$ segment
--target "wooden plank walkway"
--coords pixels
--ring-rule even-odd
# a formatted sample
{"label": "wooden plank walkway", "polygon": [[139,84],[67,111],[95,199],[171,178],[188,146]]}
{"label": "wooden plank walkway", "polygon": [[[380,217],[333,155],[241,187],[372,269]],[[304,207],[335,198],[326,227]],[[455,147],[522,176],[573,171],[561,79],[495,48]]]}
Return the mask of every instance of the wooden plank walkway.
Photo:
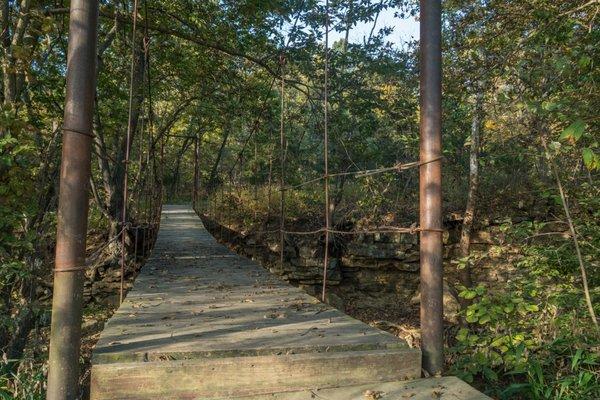
{"label": "wooden plank walkway", "polygon": [[368,326],[320,302],[299,289],[281,281],[249,259],[237,255],[218,243],[204,228],[200,220],[188,206],[164,206],[160,230],[154,250],[124,302],[107,324],[93,353],[91,399],[199,399],[240,398],[244,396],[273,396],[278,393],[296,391],[299,397],[308,390],[395,381],[418,378],[421,372],[420,353],[392,335]]}

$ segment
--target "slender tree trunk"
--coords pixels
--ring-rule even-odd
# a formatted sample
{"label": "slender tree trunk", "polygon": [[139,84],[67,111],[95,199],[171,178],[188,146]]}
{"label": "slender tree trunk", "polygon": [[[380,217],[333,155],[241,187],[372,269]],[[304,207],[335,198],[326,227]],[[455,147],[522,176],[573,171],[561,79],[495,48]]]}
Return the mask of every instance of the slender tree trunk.
{"label": "slender tree trunk", "polygon": [[544,148],[545,154],[556,182],[562,202],[563,207],[570,231],[579,264],[583,287],[584,296],[588,309],[589,314],[592,321],[595,326],[596,330],[600,330],[599,324],[595,313],[589,288],[587,273],[582,254],[580,249],[578,237],[570,211],[567,196],[563,188],[557,167],[550,155],[548,147],[546,143],[546,139],[542,136],[542,144]]}
{"label": "slender tree trunk", "polygon": [[217,175],[218,168],[229,136],[231,129],[228,125],[223,134],[223,139],[215,161],[212,167],[210,175],[208,182],[207,189],[212,192],[216,183]]}
{"label": "slender tree trunk", "polygon": [[194,211],[198,211],[198,204],[197,206],[198,198],[198,191],[199,187],[198,183],[199,173],[199,135],[198,133],[194,141],[194,154],[193,177],[193,181],[192,204]]}
{"label": "slender tree trunk", "polygon": [[481,128],[483,93],[479,84],[474,107],[472,119],[471,134],[471,142],[469,162],[469,185],[466,208],[463,221],[459,247],[461,258],[465,261],[464,265],[459,271],[459,277],[462,285],[469,287],[473,286],[471,270],[471,263],[469,259],[470,253],[470,245],[474,220],[478,204],[477,200],[479,187],[479,158],[481,138]]}
{"label": "slender tree trunk", "polygon": [[346,15],[346,23],[345,36],[343,46],[343,52],[346,53],[348,46],[349,39],[349,35],[352,25],[352,20],[354,5],[354,0],[348,0],[348,9]]}
{"label": "slender tree trunk", "polygon": [[17,73],[15,69],[15,59],[12,50],[17,46],[21,46],[27,28],[29,24],[31,0],[21,0],[19,4],[18,11],[19,16],[16,21],[11,38],[10,25],[10,7],[7,0],[5,0],[0,10],[0,18],[2,21],[2,46],[4,51],[3,64],[3,78],[4,104],[12,104],[16,101],[17,95]]}
{"label": "slender tree trunk", "polygon": [[10,24],[10,8],[8,0],[4,0],[1,8],[0,9],[0,17],[2,21],[2,38],[3,58],[2,62],[3,88],[3,100],[5,105],[12,105],[15,99],[15,75],[13,71],[14,67],[14,59],[12,55]]}
{"label": "slender tree trunk", "polygon": [[330,211],[330,219],[332,226],[336,226],[337,222],[337,217],[336,212],[343,199],[344,195],[344,189],[347,178],[346,176],[339,176],[334,186],[333,195],[330,204],[329,213]]}
{"label": "slender tree trunk", "polygon": [[[117,141],[118,145],[110,178],[108,181],[104,181],[104,190],[108,197],[108,209],[111,216],[110,225],[110,240],[119,233],[119,227],[121,223],[123,202],[123,192],[125,173],[125,160],[127,144],[127,139],[125,134],[123,134],[121,140]],[[133,143],[135,137],[144,99],[144,89],[145,58],[142,48],[141,39],[135,55],[136,59],[135,69],[132,83],[133,87],[133,93],[132,114],[128,124],[131,124],[130,130],[131,134],[131,143]]]}
{"label": "slender tree trunk", "polygon": [[173,174],[173,179],[171,189],[171,195],[174,195],[176,199],[178,193],[178,189],[180,180],[180,176],[181,162],[185,153],[189,147],[192,142],[190,138],[185,138],[181,148],[177,155],[175,168]]}

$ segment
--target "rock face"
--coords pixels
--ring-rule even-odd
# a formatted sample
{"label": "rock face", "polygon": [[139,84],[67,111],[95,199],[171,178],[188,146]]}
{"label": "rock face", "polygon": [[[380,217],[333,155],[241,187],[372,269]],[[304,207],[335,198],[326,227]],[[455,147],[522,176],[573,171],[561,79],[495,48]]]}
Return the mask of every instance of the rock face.
{"label": "rock face", "polygon": [[[336,237],[330,248],[330,256],[327,272],[327,286],[326,301],[337,308],[356,307],[357,303],[371,310],[385,310],[392,304],[419,305],[419,249],[418,236],[406,233],[377,234]],[[204,219],[205,225],[214,236],[230,245],[237,252],[254,259],[283,279],[300,287],[313,296],[320,297],[322,292],[323,272],[324,237],[293,235],[286,235],[283,265],[280,261],[280,246],[278,234],[261,235],[251,232],[238,232],[219,225],[213,221]],[[444,262],[448,266],[457,253],[460,236],[460,226],[452,226],[444,233]],[[472,248],[491,246],[503,242],[502,233],[488,226],[485,231],[475,231],[472,240]],[[444,287],[445,318],[450,321],[456,320],[459,307],[456,290],[446,281]],[[494,271],[479,269],[473,274],[477,282],[500,281],[505,278]]]}
{"label": "rock face", "polygon": [[[115,252],[109,249],[105,249],[108,254],[102,254],[106,257],[99,257],[101,261],[96,263],[88,261],[92,266],[86,272],[86,278],[84,284],[84,299],[85,303],[91,302],[111,306],[118,306],[120,299],[121,276],[120,257],[119,252],[115,258]],[[137,234],[130,233],[129,238],[132,242],[128,247],[130,252],[127,257],[126,262],[124,285],[124,289],[128,290],[133,280],[144,263],[157,233],[151,229],[148,225],[139,225]]]}
{"label": "rock face", "polygon": [[[330,248],[330,255],[327,271],[327,286],[334,291],[327,291],[326,301],[337,308],[344,309],[344,297],[339,293],[349,293],[354,290],[368,293],[372,305],[388,303],[391,295],[396,302],[409,302],[417,289],[419,278],[419,252],[417,236],[408,234],[387,234],[360,235],[350,238],[337,238]],[[278,235],[258,237],[255,233],[239,233],[205,219],[205,226],[220,240],[229,244],[237,252],[254,259],[274,273],[289,282],[300,287],[313,296],[320,297],[322,288],[324,263],[324,238],[288,235],[284,248],[284,263],[280,263],[280,245]]]}

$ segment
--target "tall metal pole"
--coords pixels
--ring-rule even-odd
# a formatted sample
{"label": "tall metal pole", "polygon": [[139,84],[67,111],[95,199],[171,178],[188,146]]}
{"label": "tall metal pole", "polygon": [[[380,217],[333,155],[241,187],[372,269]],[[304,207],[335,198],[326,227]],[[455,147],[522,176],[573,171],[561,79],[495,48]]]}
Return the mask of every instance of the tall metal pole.
{"label": "tall metal pole", "polygon": [[443,349],[443,311],[442,220],[441,157],[442,151],[441,128],[442,71],[441,48],[441,0],[420,0],[420,162],[420,224],[421,230],[420,251],[421,303],[420,310],[423,368],[431,374],[439,374],[443,369],[444,364]]}
{"label": "tall metal pole", "polygon": [[59,198],[52,312],[47,400],[73,400],[79,396],[79,359],[83,297],[83,289],[88,211],[88,185],[91,167],[92,123],[94,100],[98,10],[98,0],[72,0],[70,6],[69,41],[68,45],[66,97],[65,102],[62,159],[60,177],[60,193]]}

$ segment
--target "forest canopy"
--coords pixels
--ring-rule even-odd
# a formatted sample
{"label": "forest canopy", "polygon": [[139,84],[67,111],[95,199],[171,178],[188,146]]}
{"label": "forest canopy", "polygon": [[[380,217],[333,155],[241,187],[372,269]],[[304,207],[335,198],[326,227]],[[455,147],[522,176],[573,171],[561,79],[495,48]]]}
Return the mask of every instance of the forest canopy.
{"label": "forest canopy", "polygon": [[[324,128],[328,125],[328,162],[331,203],[328,211],[332,226],[340,231],[417,224],[419,205],[417,169],[370,174],[357,173],[416,162],[419,156],[419,40],[400,35],[402,24],[418,22],[419,4],[412,0],[330,0],[326,11],[324,0],[245,0],[239,1],[147,0],[110,2],[100,2],[88,240],[89,286],[119,270],[121,232],[127,232],[128,279],[133,279],[146,254],[138,257],[138,230],[155,222],[162,204],[195,202],[202,215],[243,232],[278,228],[280,194],[284,192],[285,224],[292,229],[319,229],[324,223]],[[496,398],[570,399],[600,398],[600,339],[596,317],[600,312],[600,55],[599,2],[592,0],[445,0],[442,13],[444,227],[460,236],[444,261],[447,283],[460,306],[457,319],[446,328],[447,370]],[[0,8],[2,68],[0,122],[0,398],[38,399],[44,397],[57,216],[58,183],[62,141],[69,14],[68,2],[43,0],[3,0]],[[115,308],[92,296],[87,299],[85,315],[109,315]],[[478,231],[492,236],[488,247],[471,246]],[[494,267],[507,279],[485,280],[480,272]],[[127,219],[123,225],[124,183],[128,182]],[[326,14],[329,22],[329,46],[325,52]],[[327,121],[322,100],[327,93]],[[369,323],[377,318],[361,315]]]}

